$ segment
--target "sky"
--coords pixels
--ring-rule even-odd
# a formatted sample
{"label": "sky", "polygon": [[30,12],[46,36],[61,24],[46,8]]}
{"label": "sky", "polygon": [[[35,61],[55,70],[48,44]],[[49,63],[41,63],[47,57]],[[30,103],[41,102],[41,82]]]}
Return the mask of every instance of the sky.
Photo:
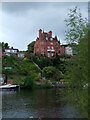
{"label": "sky", "polygon": [[9,44],[10,47],[12,47],[16,48],[20,50],[27,50],[27,45],[33,41],[38,37],[38,30],[41,29],[45,31],[45,32],[49,32],[51,30],[53,33],[53,38],[56,34],[59,40],[60,40],[61,44],[65,44],[66,43],[65,38],[65,34],[66,26],[64,20],[68,18],[69,9],[71,8],[71,9],[75,7],[75,6],[79,7],[82,14],[83,18],[88,18],[88,3],[86,2],[48,2],[4,2],[2,3],[2,7],[0,10],[0,31],[0,42],[4,42]]}

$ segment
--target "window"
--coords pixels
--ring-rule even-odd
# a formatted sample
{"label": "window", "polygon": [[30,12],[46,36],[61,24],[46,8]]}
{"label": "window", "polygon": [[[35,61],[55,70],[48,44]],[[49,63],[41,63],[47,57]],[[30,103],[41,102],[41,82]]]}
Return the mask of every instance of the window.
{"label": "window", "polygon": [[48,57],[50,57],[50,53],[48,51]]}
{"label": "window", "polygon": [[13,53],[17,53],[17,50],[12,50],[9,52]]}
{"label": "window", "polygon": [[46,37],[46,40],[48,40],[48,37]]}
{"label": "window", "polygon": [[11,51],[6,49],[5,52],[9,52]]}
{"label": "window", "polygon": [[50,47],[49,45],[47,51],[50,51]]}
{"label": "window", "polygon": [[52,53],[53,52],[55,51],[53,45],[51,48]]}
{"label": "window", "polygon": [[54,49],[53,45],[52,48],[51,46],[52,50]]}
{"label": "window", "polygon": [[53,58],[54,54],[54,53],[51,54]]}
{"label": "window", "polygon": [[50,46],[48,46],[48,49],[50,49]]}

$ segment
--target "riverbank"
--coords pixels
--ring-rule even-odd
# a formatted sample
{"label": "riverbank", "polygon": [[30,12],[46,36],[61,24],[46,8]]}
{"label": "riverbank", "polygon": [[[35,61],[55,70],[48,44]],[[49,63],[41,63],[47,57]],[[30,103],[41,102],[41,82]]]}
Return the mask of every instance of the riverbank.
{"label": "riverbank", "polygon": [[[67,86],[65,82],[63,81],[65,80],[58,81],[48,80],[44,78],[45,79],[35,80],[30,80],[30,78],[26,79],[26,80],[30,82],[26,84],[28,85],[26,87],[25,82],[25,81],[26,76],[20,76],[12,75],[14,76],[10,75],[8,81],[7,79],[7,84],[15,84],[19,85],[21,89],[34,89],[43,88],[41,89],[48,88],[65,88]],[[12,78],[14,79],[9,79]]]}

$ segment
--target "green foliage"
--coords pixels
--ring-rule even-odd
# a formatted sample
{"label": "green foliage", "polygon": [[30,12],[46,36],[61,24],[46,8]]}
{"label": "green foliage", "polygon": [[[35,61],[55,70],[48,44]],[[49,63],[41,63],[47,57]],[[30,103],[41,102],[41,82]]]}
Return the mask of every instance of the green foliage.
{"label": "green foliage", "polygon": [[[79,89],[73,89],[73,93],[71,89],[67,90],[68,92],[68,102],[71,106],[71,104],[74,105],[75,105],[75,106],[79,111],[81,115],[81,117],[86,118],[88,117],[88,90],[84,90],[84,92],[82,89],[78,90]],[[66,93],[67,93],[67,92],[66,91]]]}
{"label": "green foliage", "polygon": [[[10,57],[6,56],[4,57],[2,57],[2,72],[6,74],[12,74],[13,72],[13,67],[15,63],[15,61],[16,61],[14,56],[8,56]],[[5,67],[8,68],[10,67],[12,69],[5,69]]]}
{"label": "green foliage", "polygon": [[28,75],[25,80],[24,85],[25,88],[33,89],[35,86],[35,79],[34,75]]}
{"label": "green foliage", "polygon": [[46,80],[44,86],[42,87],[47,88],[52,88],[53,86],[52,87],[52,82],[50,80]]}
{"label": "green foliage", "polygon": [[12,69],[4,69],[4,71],[3,69],[4,73],[8,75],[13,73]]}
{"label": "green foliage", "polygon": [[78,43],[83,36],[84,36],[85,28],[87,24],[87,21],[83,19],[81,13],[80,14],[80,9],[79,9],[76,7],[72,8],[74,9],[69,9],[68,17],[69,18],[65,20],[67,28],[66,34],[66,38],[67,42],[72,43]]}
{"label": "green foliage", "polygon": [[5,56],[4,58],[3,56],[2,62],[3,64],[2,69],[3,67],[3,72],[5,72],[4,67],[12,67],[13,74],[27,75],[32,71],[36,71],[36,73],[40,73],[39,72],[36,66],[28,59],[24,60],[25,59],[20,59],[13,56]]}
{"label": "green foliage", "polygon": [[42,69],[47,66],[52,66],[53,64],[50,58],[45,57],[41,56],[36,56],[36,55],[32,57],[32,60]]}
{"label": "green foliage", "polygon": [[[67,62],[66,69],[67,69],[66,73],[69,85],[71,88],[70,87],[71,93],[71,97],[70,95],[70,91],[69,93],[69,94],[68,94],[71,99],[72,97],[72,101],[75,100],[76,100],[77,105],[80,110],[82,114],[83,116],[83,114],[87,115],[88,105],[88,100],[87,102],[88,96],[88,23],[86,23],[85,19],[84,21],[80,12],[80,10],[78,14],[78,10],[76,6],[74,9],[70,10],[69,17],[68,21],[67,19],[66,22],[68,28],[69,28],[66,35],[66,39],[67,39],[69,43],[76,43],[74,42],[78,43],[75,47],[77,53],[75,57],[74,55],[71,60]],[[73,45],[72,46],[73,48]]]}
{"label": "green foliage", "polygon": [[[74,86],[83,87],[85,83],[86,84],[87,84],[88,78],[88,68],[87,70],[88,64],[88,47],[87,49],[88,43],[88,29],[86,23],[82,18],[80,11],[79,12],[78,14],[78,10],[76,6],[74,9],[70,10],[69,17],[69,18],[66,22],[68,27],[70,28],[68,32],[68,33],[70,37],[72,32],[70,32],[75,30],[74,34],[72,35],[74,36],[72,40],[71,38],[66,36],[67,40],[69,39],[71,41],[72,45],[71,44],[72,48],[74,46],[75,49],[76,47],[77,54],[73,61],[72,59],[72,61],[71,64],[69,61],[67,69],[69,71],[67,71],[68,73],[66,74],[69,74],[69,81],[70,85]],[[73,44],[75,41],[76,43],[76,40],[78,43],[77,45]],[[78,33],[78,40],[79,41],[77,41],[77,38],[74,37],[77,36]],[[76,29],[78,26],[78,32]],[[80,21],[80,25],[79,23]]]}
{"label": "green foliage", "polygon": [[[66,62],[61,60],[60,58],[62,57],[60,57],[52,58],[52,59],[42,56],[38,56],[34,55],[32,58],[33,61],[42,69],[45,67],[52,66],[56,67],[60,72],[61,70],[64,75],[65,72],[65,66]],[[64,58],[67,59],[67,58],[68,57]]]}
{"label": "green foliage", "polygon": [[43,75],[48,79],[56,80],[56,81],[61,79],[63,76],[62,72],[57,69],[56,68],[52,66],[48,66],[48,67],[43,68]]}
{"label": "green foliage", "polygon": [[0,41],[0,50],[2,47],[2,43]]}
{"label": "green foliage", "polygon": [[65,63],[66,65],[65,59],[66,59],[68,58],[64,56],[66,56],[65,54],[62,58],[64,59],[62,61],[61,56],[59,57],[55,57],[57,58],[52,59],[52,63],[54,67],[56,67],[60,72],[61,70],[64,75],[65,71]]}
{"label": "green foliage", "polygon": [[28,51],[29,53],[33,53],[34,51],[34,47],[35,41],[34,41],[29,44],[28,45]]}
{"label": "green foliage", "polygon": [[20,85],[20,88],[23,88],[24,87],[24,83],[26,76],[22,75],[12,75],[14,74],[8,76],[8,78],[12,80],[13,80],[14,84],[16,84]]}
{"label": "green foliage", "polygon": [[1,45],[2,49],[6,49],[9,48],[8,43],[6,43],[2,42],[2,44],[0,41],[0,47]]}
{"label": "green foliage", "polygon": [[[30,80],[31,80],[30,83],[32,80],[36,80],[35,81],[40,79],[39,71],[35,65],[28,59],[20,59],[13,56],[6,56],[4,57],[3,58],[3,64],[2,68],[3,72],[4,73],[8,75],[8,79],[12,74],[12,77],[15,83],[20,85],[21,87],[28,86],[29,82],[26,82],[24,85],[24,81],[27,75],[28,77],[30,75],[31,76]],[[7,67],[7,68],[9,67],[13,68],[11,70],[7,69],[4,68]],[[19,78],[16,77],[17,75],[18,77]],[[34,79],[31,79],[32,77]]]}

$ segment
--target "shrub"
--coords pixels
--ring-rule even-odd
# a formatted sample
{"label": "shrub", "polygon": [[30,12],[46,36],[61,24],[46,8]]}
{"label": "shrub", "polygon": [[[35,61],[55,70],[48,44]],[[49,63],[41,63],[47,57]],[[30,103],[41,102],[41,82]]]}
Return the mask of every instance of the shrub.
{"label": "shrub", "polygon": [[28,89],[33,89],[35,85],[35,83],[34,76],[32,75],[30,75],[25,78],[24,87]]}
{"label": "shrub", "polygon": [[48,66],[48,67],[43,68],[43,76],[44,76],[49,79],[56,80],[56,81],[61,79],[63,76],[62,72],[57,69],[56,68],[52,66]]}
{"label": "shrub", "polygon": [[31,88],[31,89],[35,87],[35,81],[39,80],[40,78],[40,77],[39,73],[37,73],[34,71],[30,72],[30,73],[25,79],[24,84],[25,88]]}

